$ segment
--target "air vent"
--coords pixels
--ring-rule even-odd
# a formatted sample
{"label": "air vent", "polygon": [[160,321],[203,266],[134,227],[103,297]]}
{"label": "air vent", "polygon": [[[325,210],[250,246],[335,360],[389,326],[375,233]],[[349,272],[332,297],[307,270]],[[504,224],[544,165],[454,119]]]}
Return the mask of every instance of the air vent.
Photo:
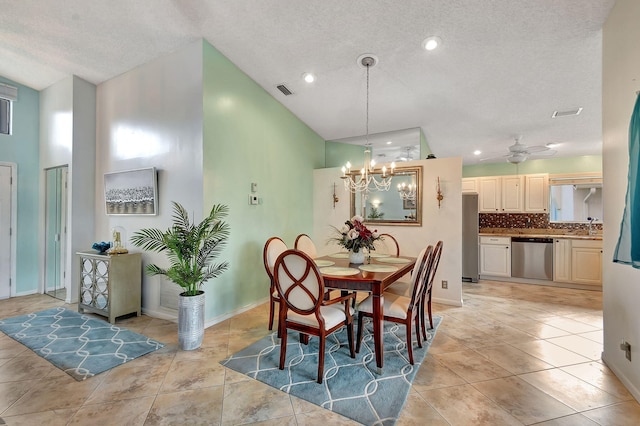
{"label": "air vent", "polygon": [[286,96],[292,95],[293,93],[283,84],[281,84],[276,86],[278,90],[279,90]]}
{"label": "air vent", "polygon": [[556,111],[552,114],[552,118],[555,118],[569,116],[576,116],[580,114],[583,109],[582,107],[573,109],[569,110],[561,111]]}

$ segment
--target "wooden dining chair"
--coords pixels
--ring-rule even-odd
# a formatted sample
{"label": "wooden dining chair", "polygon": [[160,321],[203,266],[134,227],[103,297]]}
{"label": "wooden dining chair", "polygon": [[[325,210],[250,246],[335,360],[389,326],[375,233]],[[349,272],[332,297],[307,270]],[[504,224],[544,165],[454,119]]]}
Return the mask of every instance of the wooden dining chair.
{"label": "wooden dining chair", "polygon": [[384,234],[380,234],[381,239],[377,241],[376,247],[376,251],[382,253],[388,254],[398,257],[400,254],[400,249],[397,239],[391,235],[387,233],[382,233]]}
{"label": "wooden dining chair", "polygon": [[[414,365],[412,342],[412,324],[415,325],[418,346],[422,347],[419,316],[421,296],[423,288],[429,275],[428,267],[432,264],[431,259],[433,252],[433,246],[428,246],[420,252],[411,277],[411,282],[413,286],[410,297],[385,292],[383,309],[384,313],[384,320],[405,325],[407,339],[406,343],[410,365]],[[356,352],[360,350],[363,332],[363,317],[373,317],[373,297],[371,294],[358,305],[358,328]]]}
{"label": "wooden dining chair", "polygon": [[312,239],[306,234],[301,234],[297,236],[294,245],[295,249],[303,251],[313,259],[317,258],[317,250],[315,245]]}
{"label": "wooden dining chair", "polygon": [[420,312],[422,334],[425,341],[427,338],[425,323],[425,307],[427,305],[429,322],[430,326],[429,329],[433,329],[432,310],[431,304],[433,284],[442,253],[443,241],[439,239],[434,248],[426,284],[423,289],[423,293],[421,297]]}
{"label": "wooden dining chair", "polygon": [[263,260],[265,269],[270,280],[270,290],[269,295],[270,303],[269,322],[268,329],[272,331],[275,312],[275,304],[280,302],[275,286],[273,270],[277,259],[280,254],[287,250],[287,246],[281,238],[277,237],[271,237],[266,241],[263,251]]}
{"label": "wooden dining chair", "polygon": [[274,280],[280,300],[279,321],[279,329],[281,340],[281,348],[279,368],[284,369],[286,356],[287,336],[287,330],[291,329],[301,333],[301,341],[303,336],[317,336],[319,340],[319,353],[317,382],[322,383],[323,378],[326,337],[344,326],[347,326],[348,341],[351,358],[355,358],[353,335],[353,319],[351,309],[351,301],[355,296],[351,294],[333,299],[325,300],[324,296],[325,292],[324,280],[313,259],[303,252],[298,250],[286,250],[277,258],[274,269]]}
{"label": "wooden dining chair", "polygon": [[[430,325],[429,329],[433,329],[433,324],[431,306],[432,290],[442,251],[443,243],[441,240],[436,243],[431,260],[432,264],[429,270],[431,275],[427,278],[427,282],[422,292],[420,306],[421,311],[420,316],[421,329],[423,334],[423,337],[426,341],[426,334],[425,305],[427,309]],[[385,294],[389,293],[399,295],[410,297],[412,289],[412,284],[409,282],[397,281],[385,289]]]}

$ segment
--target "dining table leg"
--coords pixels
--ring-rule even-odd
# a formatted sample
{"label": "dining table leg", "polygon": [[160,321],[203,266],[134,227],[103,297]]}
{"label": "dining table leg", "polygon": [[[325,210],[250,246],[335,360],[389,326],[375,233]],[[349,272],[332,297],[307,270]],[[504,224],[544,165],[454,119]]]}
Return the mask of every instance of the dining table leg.
{"label": "dining table leg", "polygon": [[373,321],[374,341],[374,345],[377,369],[377,374],[382,374],[384,353],[383,338],[383,309],[384,297],[380,294],[373,293]]}

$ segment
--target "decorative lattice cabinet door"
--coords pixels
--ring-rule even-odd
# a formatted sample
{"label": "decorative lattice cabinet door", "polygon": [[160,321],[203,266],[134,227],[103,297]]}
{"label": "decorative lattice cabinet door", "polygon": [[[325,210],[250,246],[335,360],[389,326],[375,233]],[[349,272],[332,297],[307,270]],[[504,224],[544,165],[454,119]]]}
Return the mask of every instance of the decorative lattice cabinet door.
{"label": "decorative lattice cabinet door", "polygon": [[133,253],[109,255],[86,252],[78,252],[80,263],[80,279],[78,311],[82,313],[87,311],[107,317],[110,323],[114,324],[117,317],[133,313],[141,316],[141,253]]}

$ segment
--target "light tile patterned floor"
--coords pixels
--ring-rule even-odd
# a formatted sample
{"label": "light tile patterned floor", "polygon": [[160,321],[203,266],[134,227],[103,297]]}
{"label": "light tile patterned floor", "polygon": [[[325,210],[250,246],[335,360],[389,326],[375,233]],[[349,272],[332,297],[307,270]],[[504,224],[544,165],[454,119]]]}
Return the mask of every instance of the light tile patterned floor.
{"label": "light tile patterned floor", "polygon": [[[599,358],[602,350],[601,293],[597,292],[498,282],[485,281],[478,284],[464,283],[464,308],[434,305],[434,312],[445,317],[423,365],[418,373],[398,425],[523,425],[640,425],[640,406]],[[202,349],[186,352],[177,349],[177,327],[174,323],[145,316],[119,320],[118,324],[166,343],[165,348],[83,382],[78,382],[0,332],[0,424],[31,425],[100,424],[111,425],[173,425],[177,424],[232,425],[259,423],[265,425],[308,425],[349,424],[353,422],[220,366],[219,361],[267,334],[267,304],[207,329]],[[45,295],[35,295],[0,301],[0,317],[7,317],[63,305],[60,301]]]}

